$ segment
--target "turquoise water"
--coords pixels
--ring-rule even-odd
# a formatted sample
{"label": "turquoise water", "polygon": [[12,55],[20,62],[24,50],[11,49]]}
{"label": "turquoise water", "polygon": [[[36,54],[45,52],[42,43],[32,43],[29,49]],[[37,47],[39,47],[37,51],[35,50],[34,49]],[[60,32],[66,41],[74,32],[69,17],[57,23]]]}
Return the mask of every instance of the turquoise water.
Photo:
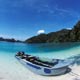
{"label": "turquoise water", "polygon": [[42,57],[55,58],[66,58],[74,56],[78,54],[80,54],[80,43],[64,43],[50,44],[30,44],[16,43],[4,42],[0,42],[0,56],[3,55],[3,56],[14,57],[15,54],[19,51],[24,51],[26,53],[36,56]]}
{"label": "turquoise water", "polygon": [[[31,73],[22,65],[17,61],[15,57],[14,57],[17,52],[19,51],[23,51],[28,54],[35,55],[33,56],[38,56],[44,58],[42,57],[47,58],[51,58],[49,59],[56,58],[63,59],[70,58],[74,58],[76,62],[74,62],[80,65],[80,43],[69,43],[53,44],[29,44],[17,43],[1,42],[0,43],[0,78],[2,78],[6,80],[24,80],[24,78],[31,78],[27,80],[32,80],[34,79],[30,76],[33,75],[34,77],[33,73]],[[35,75],[35,77],[34,80],[36,77]]]}

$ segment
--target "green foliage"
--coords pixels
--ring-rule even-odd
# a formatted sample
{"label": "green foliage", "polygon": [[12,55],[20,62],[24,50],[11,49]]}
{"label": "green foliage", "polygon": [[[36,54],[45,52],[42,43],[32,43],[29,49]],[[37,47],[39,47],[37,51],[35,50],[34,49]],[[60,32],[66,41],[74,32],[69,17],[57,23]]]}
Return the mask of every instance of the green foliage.
{"label": "green foliage", "polygon": [[52,32],[47,34],[41,34],[37,36],[35,36],[24,41],[27,43],[50,43],[55,42],[53,43],[64,42],[80,42],[80,20],[73,28],[72,30],[64,29],[61,30],[56,32]]}

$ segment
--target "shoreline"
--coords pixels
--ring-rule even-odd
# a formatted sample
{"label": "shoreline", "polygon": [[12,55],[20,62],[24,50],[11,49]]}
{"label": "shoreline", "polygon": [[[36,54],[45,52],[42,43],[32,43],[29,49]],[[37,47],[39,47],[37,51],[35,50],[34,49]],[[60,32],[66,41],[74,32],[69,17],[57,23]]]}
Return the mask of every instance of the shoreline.
{"label": "shoreline", "polygon": [[[65,74],[58,76],[42,76],[34,73],[29,70],[17,61],[14,56],[15,56],[16,53],[14,52],[17,50],[19,50],[23,48],[23,46],[21,45],[16,46],[18,45],[13,45],[6,43],[8,44],[4,44],[2,43],[0,47],[1,51],[0,49],[0,80],[80,80],[80,78],[80,77],[78,77],[71,73],[72,72],[74,72],[76,74],[80,75],[80,55],[77,55],[78,53],[80,54],[80,45],[77,49],[77,47],[74,49],[73,47],[70,51],[70,49],[67,51],[61,51],[61,52],[59,51],[58,53],[54,54],[56,52],[52,53],[48,53],[48,55],[46,52],[46,56],[45,56],[45,52],[44,55],[43,53],[44,57],[46,57],[51,55],[53,57],[57,56],[56,57],[56,58],[63,57],[68,57],[65,55],[71,56],[70,53],[73,54],[74,54],[77,56],[72,57],[78,60],[77,61],[75,65],[74,66],[70,66],[72,70],[71,72]],[[38,54],[41,56],[42,54]],[[37,54],[34,55],[38,56]],[[17,47],[19,46],[20,48]],[[79,79],[75,79],[78,78],[79,78]]]}
{"label": "shoreline", "polygon": [[[77,74],[80,75],[79,71],[80,71],[80,66],[74,66],[72,67],[72,72],[74,72],[75,74],[72,74],[70,71],[69,73],[63,75],[60,75],[60,76],[41,76],[41,75],[38,75],[30,71],[23,66],[21,67],[21,66],[18,67],[17,69],[15,69],[9,72],[6,70],[6,71],[1,71],[1,68],[0,68],[0,80],[26,80],[27,79],[27,80],[35,80],[36,78],[37,80],[78,80],[79,79],[80,80],[80,76],[74,75]],[[20,65],[20,64],[19,64]]]}
{"label": "shoreline", "polygon": [[[1,57],[0,60],[0,80],[27,80],[25,79],[30,80],[36,80],[34,79],[41,80],[80,80],[80,76],[76,76],[79,75],[80,75],[80,71],[79,73],[80,69],[80,64],[79,66],[76,64],[75,64],[72,66],[69,67],[72,69],[71,72],[61,75],[57,76],[42,76],[34,73],[29,70],[24,66],[17,61],[14,57],[12,58],[13,57],[9,58],[10,56],[7,58],[8,54],[7,56],[1,55],[3,56],[0,56]],[[76,73],[78,75],[75,75]],[[74,72],[75,74],[73,74]]]}

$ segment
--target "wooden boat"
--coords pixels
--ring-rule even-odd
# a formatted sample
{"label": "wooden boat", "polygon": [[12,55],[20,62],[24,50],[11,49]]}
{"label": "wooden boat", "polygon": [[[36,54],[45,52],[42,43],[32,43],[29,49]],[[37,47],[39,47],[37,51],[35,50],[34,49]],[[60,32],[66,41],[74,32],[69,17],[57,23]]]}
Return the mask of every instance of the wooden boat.
{"label": "wooden boat", "polygon": [[53,59],[50,61],[42,60],[38,57],[33,56],[26,54],[23,53],[25,52],[20,52],[15,55],[15,56],[18,60],[18,61],[27,67],[28,69],[37,74],[44,75],[48,75],[46,76],[53,75],[60,75],[66,73],[67,70],[69,65],[72,63],[71,61],[67,60]]}

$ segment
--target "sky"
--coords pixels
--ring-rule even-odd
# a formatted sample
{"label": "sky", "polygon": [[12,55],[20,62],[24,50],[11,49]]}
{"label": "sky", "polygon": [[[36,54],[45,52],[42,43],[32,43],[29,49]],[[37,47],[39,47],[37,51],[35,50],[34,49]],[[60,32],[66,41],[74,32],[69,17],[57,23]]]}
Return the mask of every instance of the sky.
{"label": "sky", "polygon": [[0,0],[0,37],[9,38],[13,38],[21,40],[24,40],[33,36],[34,36],[38,35],[38,31],[39,33],[42,29],[43,31],[43,32],[47,33],[57,31],[61,29],[67,28],[71,28],[76,24],[79,19],[80,21],[80,0]]}

